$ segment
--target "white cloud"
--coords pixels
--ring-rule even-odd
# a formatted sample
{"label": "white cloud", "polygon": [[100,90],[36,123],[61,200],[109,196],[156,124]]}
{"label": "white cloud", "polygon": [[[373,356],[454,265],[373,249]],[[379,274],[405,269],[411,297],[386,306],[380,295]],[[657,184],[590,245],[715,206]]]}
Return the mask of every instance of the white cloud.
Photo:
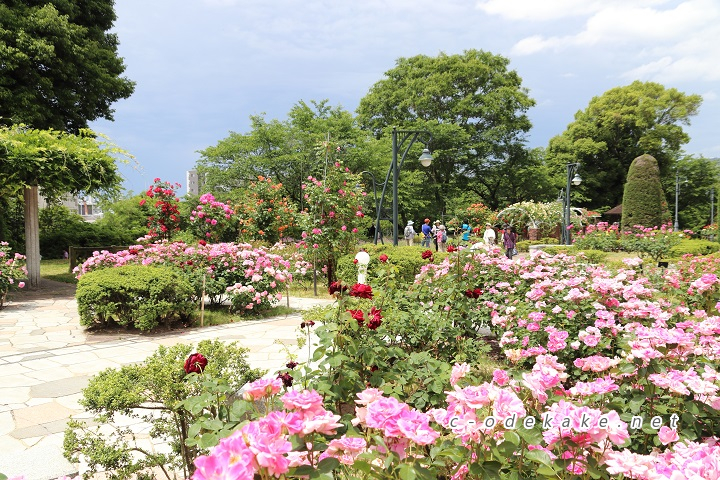
{"label": "white cloud", "polygon": [[628,5],[640,7],[659,5],[667,2],[667,0],[486,0],[478,3],[476,8],[490,15],[496,15],[510,20],[543,21],[556,20],[565,18],[589,15],[609,7]]}
{"label": "white cloud", "polygon": [[[583,49],[586,55],[592,54],[593,48],[616,48],[627,59],[634,59],[637,66],[626,71],[620,76],[632,79],[640,78],[662,81],[674,81],[686,79],[699,79],[707,81],[720,81],[720,47],[717,42],[720,37],[720,3],[714,0],[652,1],[629,1],[581,2],[587,7],[585,11],[577,9],[564,12],[562,8],[568,0],[551,0],[550,11],[546,13],[547,18],[560,18],[564,14],[587,15],[587,20],[577,33],[561,36],[534,34],[522,39],[515,43],[511,50],[512,55],[532,55],[547,51],[557,52]],[[501,14],[508,16],[513,10],[510,5],[519,8],[531,5],[530,0],[491,0],[481,5],[498,7],[507,4]],[[529,18],[542,19],[543,15],[537,12],[533,18],[532,7],[523,19]]]}

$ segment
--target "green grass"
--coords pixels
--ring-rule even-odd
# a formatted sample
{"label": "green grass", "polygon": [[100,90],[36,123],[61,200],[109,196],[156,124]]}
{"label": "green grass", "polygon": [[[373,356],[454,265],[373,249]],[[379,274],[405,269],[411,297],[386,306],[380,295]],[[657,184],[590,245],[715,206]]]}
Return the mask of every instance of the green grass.
{"label": "green grass", "polygon": [[[241,322],[249,320],[255,320],[292,314],[297,312],[297,309],[290,308],[285,305],[279,305],[271,309],[263,312],[258,312],[251,314],[241,315],[230,313],[227,306],[223,307],[206,308],[204,311],[202,326],[210,326]],[[195,315],[195,326],[201,326],[201,316],[199,308]]]}
{"label": "green grass", "polygon": [[76,284],[77,280],[74,275],[74,274],[69,271],[69,259],[49,259],[47,260],[41,260],[40,265],[40,272],[41,278],[72,284]]}

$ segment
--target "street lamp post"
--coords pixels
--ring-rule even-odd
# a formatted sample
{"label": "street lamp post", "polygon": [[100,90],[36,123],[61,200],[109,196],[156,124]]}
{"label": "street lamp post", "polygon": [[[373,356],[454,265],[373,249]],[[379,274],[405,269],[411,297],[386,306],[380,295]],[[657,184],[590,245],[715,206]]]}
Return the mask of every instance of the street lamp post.
{"label": "street lamp post", "polygon": [[[679,226],[678,215],[678,208],[680,188],[681,178],[679,175],[679,172],[676,168],[675,196],[675,202],[674,223],[673,228],[674,232],[678,232],[680,230]],[[687,180],[683,177],[682,179],[683,184]]]}
{"label": "street lamp post", "polygon": [[[380,229],[381,212],[382,206],[385,196],[387,186],[392,175],[393,200],[392,211],[393,233],[393,245],[398,246],[398,196],[399,172],[403,165],[407,154],[414,143],[421,135],[425,135],[429,138],[424,142],[426,146],[419,158],[420,163],[424,167],[429,167],[433,159],[427,146],[432,137],[430,132],[423,130],[399,130],[393,126],[392,137],[392,161],[383,184],[383,188],[377,208],[375,239],[376,245]],[[405,143],[408,142],[401,156],[398,162],[398,153]]]}
{"label": "street lamp post", "polygon": [[571,212],[571,199],[570,195],[571,189],[571,185],[579,186],[582,180],[577,171],[579,167],[580,163],[569,163],[565,165],[567,170],[566,180],[566,184],[564,204],[564,209],[563,228],[561,236],[562,244],[569,245],[571,244],[571,234],[569,229]]}

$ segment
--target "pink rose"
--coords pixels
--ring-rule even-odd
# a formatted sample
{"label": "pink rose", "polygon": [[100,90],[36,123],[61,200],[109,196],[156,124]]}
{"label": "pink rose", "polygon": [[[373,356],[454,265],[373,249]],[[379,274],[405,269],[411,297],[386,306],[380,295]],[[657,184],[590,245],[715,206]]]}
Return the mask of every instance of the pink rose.
{"label": "pink rose", "polygon": [[662,426],[658,432],[658,437],[660,441],[663,445],[667,445],[670,443],[675,442],[680,439],[677,431],[666,426]]}

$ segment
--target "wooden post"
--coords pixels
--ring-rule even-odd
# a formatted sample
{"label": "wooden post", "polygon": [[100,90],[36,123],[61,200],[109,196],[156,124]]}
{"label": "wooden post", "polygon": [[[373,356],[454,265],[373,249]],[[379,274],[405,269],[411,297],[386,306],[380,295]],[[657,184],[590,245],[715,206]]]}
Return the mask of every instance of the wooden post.
{"label": "wooden post", "polygon": [[205,298],[206,278],[206,274],[204,274],[203,277],[202,290],[200,302],[201,302],[201,327],[204,326],[204,310]]}
{"label": "wooden post", "polygon": [[40,261],[39,238],[39,224],[38,207],[39,199],[37,186],[30,186],[25,188],[23,193],[24,197],[25,228],[26,262],[28,273],[29,286],[32,288],[38,288],[40,281]]}

